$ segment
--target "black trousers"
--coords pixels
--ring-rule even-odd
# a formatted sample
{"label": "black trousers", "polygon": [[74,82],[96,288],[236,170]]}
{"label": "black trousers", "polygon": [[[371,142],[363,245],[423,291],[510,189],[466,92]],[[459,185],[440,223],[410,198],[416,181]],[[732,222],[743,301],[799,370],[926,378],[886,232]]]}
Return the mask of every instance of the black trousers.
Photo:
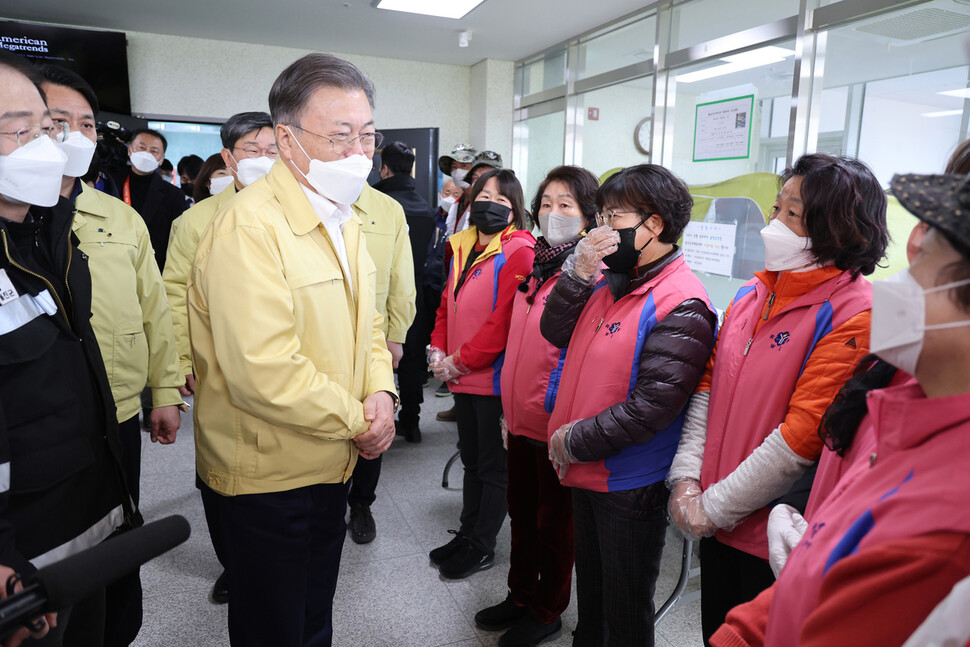
{"label": "black trousers", "polygon": [[228,560],[225,555],[225,549],[221,542],[222,533],[220,520],[221,510],[218,499],[219,495],[205,485],[201,478],[196,473],[195,484],[200,491],[206,521],[212,545],[218,561],[224,570],[227,569]]}
{"label": "black trousers", "polygon": [[376,499],[376,490],[381,472],[382,456],[369,460],[359,456],[353,471],[348,496],[348,503],[352,506],[363,506],[368,507],[372,505]]}
{"label": "black trousers", "polygon": [[315,485],[282,492],[224,497],[203,484],[203,496],[211,499],[205,511],[216,510],[221,543],[227,560],[229,583],[229,636],[232,647],[329,647],[333,640],[332,607],[346,527],[345,518],[347,495],[346,484]]}
{"label": "black trousers", "polygon": [[426,348],[430,340],[435,321],[435,314],[440,302],[441,292],[425,286],[418,286],[416,301],[416,313],[414,321],[408,331],[403,350],[403,355],[397,371],[401,405],[397,420],[406,425],[419,423],[421,405],[423,401],[423,387],[427,374],[427,361]]}
{"label": "black trousers", "polygon": [[464,468],[463,491],[463,506],[460,519],[460,532],[469,538],[473,545],[480,550],[490,553],[494,552],[497,535],[504,521],[507,511],[507,465],[506,452],[502,443],[499,421],[502,414],[501,398],[496,396],[474,395],[454,393],[460,454]]}
{"label": "black trousers", "polygon": [[760,558],[722,543],[711,536],[700,540],[702,633],[705,645],[709,645],[709,639],[723,623],[728,612],[737,605],[745,603],[751,600],[774,583],[775,578],[768,562]]}
{"label": "black trousers", "polygon": [[666,506],[669,492],[663,482],[627,491],[605,493],[573,488],[575,558],[577,585],[578,619],[572,647],[637,647],[654,645],[654,596],[667,527]]}

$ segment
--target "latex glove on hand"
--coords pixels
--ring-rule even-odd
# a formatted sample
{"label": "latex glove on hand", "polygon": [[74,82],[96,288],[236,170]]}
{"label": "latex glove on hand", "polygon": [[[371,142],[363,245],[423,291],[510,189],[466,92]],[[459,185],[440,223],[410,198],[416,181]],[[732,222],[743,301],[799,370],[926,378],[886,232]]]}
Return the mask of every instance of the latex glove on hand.
{"label": "latex glove on hand", "polygon": [[560,481],[564,478],[568,471],[570,464],[580,462],[572,456],[569,450],[568,443],[568,434],[577,421],[574,421],[560,427],[553,435],[550,439],[548,445],[548,454],[555,470]]}
{"label": "latex glove on hand", "polygon": [[442,359],[432,370],[435,377],[443,382],[456,382],[459,377],[470,372],[461,362],[457,353]]}
{"label": "latex glove on hand", "polygon": [[446,353],[439,348],[430,345],[426,347],[428,366],[430,371],[434,372],[435,369],[440,362],[445,359]]}
{"label": "latex glove on hand", "polygon": [[686,520],[689,532],[695,537],[700,538],[712,536],[719,529],[711,520],[704,509],[703,496],[702,493],[692,497],[687,501],[686,508]]}
{"label": "latex glove on hand", "polygon": [[767,527],[769,563],[774,574],[777,579],[787,561],[789,554],[800,541],[808,527],[807,521],[795,508],[786,504],[781,504],[772,508],[768,518]]}
{"label": "latex glove on hand", "polygon": [[668,505],[668,512],[670,519],[677,528],[690,539],[695,539],[690,534],[689,528],[687,523],[686,510],[688,501],[703,492],[699,481],[692,479],[685,479],[677,482],[673,485]]}
{"label": "latex glove on hand", "polygon": [[599,276],[602,259],[617,250],[619,241],[619,234],[611,228],[606,226],[593,229],[578,243],[572,256],[575,260],[572,270],[579,279],[587,283],[592,283]]}

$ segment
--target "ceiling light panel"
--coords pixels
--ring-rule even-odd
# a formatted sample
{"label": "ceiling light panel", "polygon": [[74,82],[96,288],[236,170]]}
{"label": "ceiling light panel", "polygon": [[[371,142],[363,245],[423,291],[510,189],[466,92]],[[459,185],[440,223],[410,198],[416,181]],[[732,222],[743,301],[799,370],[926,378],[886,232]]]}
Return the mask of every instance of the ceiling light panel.
{"label": "ceiling light panel", "polygon": [[483,0],[377,0],[372,4],[376,8],[395,11],[453,19],[460,19],[485,1]]}

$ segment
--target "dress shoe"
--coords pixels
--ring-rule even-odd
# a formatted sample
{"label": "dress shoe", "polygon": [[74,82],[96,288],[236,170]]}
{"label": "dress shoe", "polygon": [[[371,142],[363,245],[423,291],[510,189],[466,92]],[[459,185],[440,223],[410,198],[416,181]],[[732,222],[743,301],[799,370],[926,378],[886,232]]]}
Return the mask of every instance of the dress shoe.
{"label": "dress shoe", "polygon": [[479,549],[466,540],[456,552],[440,566],[439,571],[442,576],[449,579],[463,579],[479,571],[489,569],[494,563],[494,555]]}
{"label": "dress shoe", "polygon": [[524,617],[529,615],[528,609],[524,606],[518,605],[513,599],[510,592],[506,599],[498,604],[479,611],[474,617],[475,625],[480,629],[487,631],[499,631],[511,627]]}
{"label": "dress shoe", "polygon": [[352,540],[358,544],[364,544],[372,542],[376,536],[376,525],[369,506],[351,506],[350,517],[348,525]]}
{"label": "dress shoe", "polygon": [[229,592],[227,571],[223,570],[223,571],[214,583],[210,596],[210,601],[215,604],[219,605],[228,603],[229,599]]}
{"label": "dress shoe", "polygon": [[407,442],[416,444],[421,442],[421,434],[419,426],[417,422],[411,423],[404,423],[400,421],[395,421],[395,432],[397,436],[403,436]]}
{"label": "dress shoe", "polygon": [[514,624],[506,633],[501,636],[498,642],[499,647],[533,647],[553,638],[559,633],[562,628],[561,618],[557,618],[548,624],[540,622],[532,617],[531,613],[527,615]]}
{"label": "dress shoe", "polygon": [[441,421],[446,421],[453,422],[457,420],[457,419],[454,405],[452,408],[438,412],[436,415],[436,420]]}
{"label": "dress shoe", "polygon": [[448,529],[448,533],[454,534],[456,536],[446,544],[434,549],[429,552],[429,557],[431,561],[435,566],[439,566],[448,559],[453,556],[466,540],[465,536],[458,531]]}

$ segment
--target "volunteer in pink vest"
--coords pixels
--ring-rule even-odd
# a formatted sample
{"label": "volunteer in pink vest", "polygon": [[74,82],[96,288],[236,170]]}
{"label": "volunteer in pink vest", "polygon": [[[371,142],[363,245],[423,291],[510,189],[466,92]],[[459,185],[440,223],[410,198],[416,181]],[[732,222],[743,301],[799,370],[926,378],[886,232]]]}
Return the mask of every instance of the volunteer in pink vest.
{"label": "volunteer in pink vest", "polygon": [[573,647],[654,645],[654,595],[667,524],[665,511],[668,492],[664,480],[680,436],[686,404],[703,372],[715,338],[716,316],[703,286],[687,265],[676,243],[690,218],[692,199],[685,184],[662,166],[647,164],[627,168],[607,180],[596,195],[600,225],[578,244],[551,293],[540,323],[543,336],[556,347],[568,349],[549,426],[549,455],[563,485],[572,488],[578,611]]}
{"label": "volunteer in pink vest", "polygon": [[511,169],[494,169],[483,174],[473,185],[469,228],[450,237],[451,263],[429,348],[429,369],[454,392],[461,459],[464,467],[463,502],[459,529],[451,541],[429,552],[429,557],[444,577],[457,580],[493,566],[496,538],[507,512],[506,492],[507,468],[499,423],[502,413],[500,384],[515,290],[532,270],[535,240],[529,232],[521,186]]}
{"label": "volunteer in pink vest", "polygon": [[571,492],[561,485],[548,458],[547,427],[556,398],[566,351],[549,344],[540,333],[539,324],[546,301],[558,279],[563,262],[574,250],[584,232],[595,228],[597,179],[587,170],[574,166],[554,167],[540,185],[532,202],[532,213],[537,215],[542,234],[535,246],[535,259],[531,274],[519,286],[513,302],[512,317],[501,384],[508,462],[508,509],[511,527],[511,549],[508,579],[509,593],[505,600],[475,614],[476,627],[489,631],[509,630],[499,639],[499,646],[537,644],[562,628],[560,617],[570,600],[573,559]]}
{"label": "volunteer in pink vest", "polygon": [[909,269],[873,286],[872,349],[879,358],[915,377],[917,381],[870,391],[862,396],[867,411],[858,434],[875,438],[869,457],[851,463],[831,493],[811,516],[805,535],[792,552],[773,589],[751,603],[737,607],[710,641],[715,645],[900,645],[960,580],[970,575],[970,510],[965,501],[970,482],[966,468],[967,440],[970,434],[970,188],[964,176],[894,176],[891,190],[903,205],[929,226]]}
{"label": "volunteer in pink vest", "polygon": [[820,456],[822,443],[817,432],[822,415],[868,350],[872,286],[861,274],[870,274],[883,256],[889,239],[884,210],[872,210],[864,196],[878,189],[878,181],[862,163],[819,154],[804,155],[786,173],[768,225],[761,231],[766,250],[766,268],[741,288],[728,309],[713,355],[688,410],[684,432],[668,478],[671,518],[686,534],[703,537],[700,548],[702,567],[702,629],[706,642],[733,606],[751,600],[774,581],[768,558],[766,527],[771,502],[784,495]]}

